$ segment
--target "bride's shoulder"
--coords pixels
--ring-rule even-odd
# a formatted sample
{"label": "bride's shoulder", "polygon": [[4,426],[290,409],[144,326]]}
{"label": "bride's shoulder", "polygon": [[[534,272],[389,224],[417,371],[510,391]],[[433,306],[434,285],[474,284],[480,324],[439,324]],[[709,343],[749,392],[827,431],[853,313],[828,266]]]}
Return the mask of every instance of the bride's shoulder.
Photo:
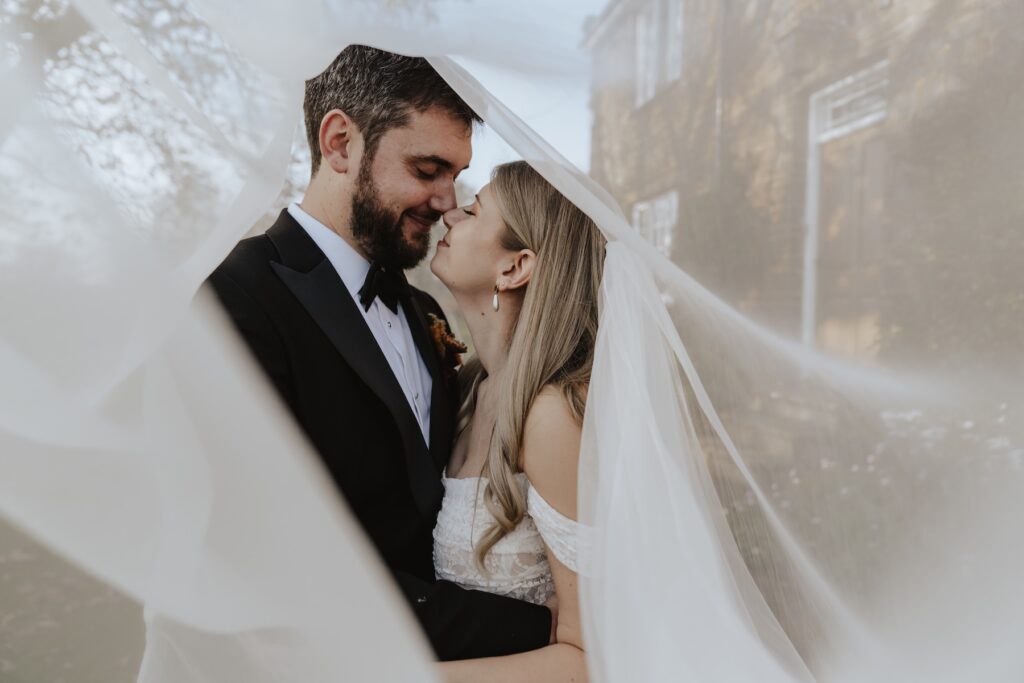
{"label": "bride's shoulder", "polygon": [[568,433],[575,433],[578,437],[580,426],[568,396],[564,388],[549,384],[543,387],[537,395],[527,413],[524,429],[524,440],[531,435],[538,436],[561,436]]}
{"label": "bride's shoulder", "polygon": [[581,434],[581,428],[565,391],[559,387],[548,385],[541,390],[527,414],[523,432],[522,451],[522,466],[531,484],[549,504],[562,514],[574,519],[576,515],[576,500],[577,472]]}

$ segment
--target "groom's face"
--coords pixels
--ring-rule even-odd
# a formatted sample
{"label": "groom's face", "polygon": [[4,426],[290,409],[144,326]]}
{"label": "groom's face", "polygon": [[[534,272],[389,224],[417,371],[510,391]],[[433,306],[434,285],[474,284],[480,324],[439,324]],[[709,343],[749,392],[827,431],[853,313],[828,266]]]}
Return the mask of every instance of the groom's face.
{"label": "groom's face", "polygon": [[433,108],[421,113],[413,112],[408,126],[392,129],[383,134],[372,158],[362,160],[352,201],[352,233],[372,260],[405,269],[416,266],[429,251],[431,227],[443,214],[456,206],[454,182],[458,175],[468,166],[471,155],[471,128],[441,109]]}

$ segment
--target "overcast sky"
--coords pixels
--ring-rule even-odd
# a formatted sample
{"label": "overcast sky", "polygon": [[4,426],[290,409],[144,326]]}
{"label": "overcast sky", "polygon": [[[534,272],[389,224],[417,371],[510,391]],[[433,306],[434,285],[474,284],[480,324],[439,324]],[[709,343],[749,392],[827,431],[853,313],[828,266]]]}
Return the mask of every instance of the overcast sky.
{"label": "overcast sky", "polygon": [[[543,74],[519,63],[514,70],[467,56],[454,58],[559,152],[585,172],[589,170],[591,125],[591,113],[589,105],[589,55],[581,46],[584,22],[587,16],[598,15],[605,4],[604,0],[565,0],[547,19],[544,44],[560,46],[556,62],[568,74],[563,78],[551,78],[550,69]],[[494,165],[520,157],[494,131],[484,126],[474,136],[474,155],[471,167],[460,177],[474,190],[487,182],[490,170]],[[560,34],[556,40],[551,40],[551,33]],[[519,46],[524,51],[533,46]]]}

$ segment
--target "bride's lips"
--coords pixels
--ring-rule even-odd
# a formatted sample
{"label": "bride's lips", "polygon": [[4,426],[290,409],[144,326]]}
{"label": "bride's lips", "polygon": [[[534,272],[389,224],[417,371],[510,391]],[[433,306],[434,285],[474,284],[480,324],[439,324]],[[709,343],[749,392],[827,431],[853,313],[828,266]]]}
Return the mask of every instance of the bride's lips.
{"label": "bride's lips", "polygon": [[437,246],[439,248],[443,247],[447,249],[450,245],[442,238],[442,239],[438,241]]}

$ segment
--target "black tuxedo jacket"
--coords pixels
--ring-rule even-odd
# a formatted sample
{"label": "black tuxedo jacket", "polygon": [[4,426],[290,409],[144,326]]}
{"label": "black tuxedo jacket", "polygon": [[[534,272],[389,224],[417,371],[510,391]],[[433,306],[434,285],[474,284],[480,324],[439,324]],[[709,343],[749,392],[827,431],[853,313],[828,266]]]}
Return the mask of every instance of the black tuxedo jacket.
{"label": "black tuxedo jacket", "polygon": [[241,241],[208,279],[219,299],[326,466],[345,499],[398,582],[441,660],[500,655],[538,648],[548,644],[552,617],[546,608],[483,592],[466,590],[433,577],[432,533],[443,495],[441,475],[451,449],[458,398],[454,378],[442,368],[427,326],[427,313],[444,316],[438,304],[427,294],[412,287],[402,306],[416,343],[432,378],[430,449],[400,386],[363,317],[330,261],[286,210],[265,234]]}

